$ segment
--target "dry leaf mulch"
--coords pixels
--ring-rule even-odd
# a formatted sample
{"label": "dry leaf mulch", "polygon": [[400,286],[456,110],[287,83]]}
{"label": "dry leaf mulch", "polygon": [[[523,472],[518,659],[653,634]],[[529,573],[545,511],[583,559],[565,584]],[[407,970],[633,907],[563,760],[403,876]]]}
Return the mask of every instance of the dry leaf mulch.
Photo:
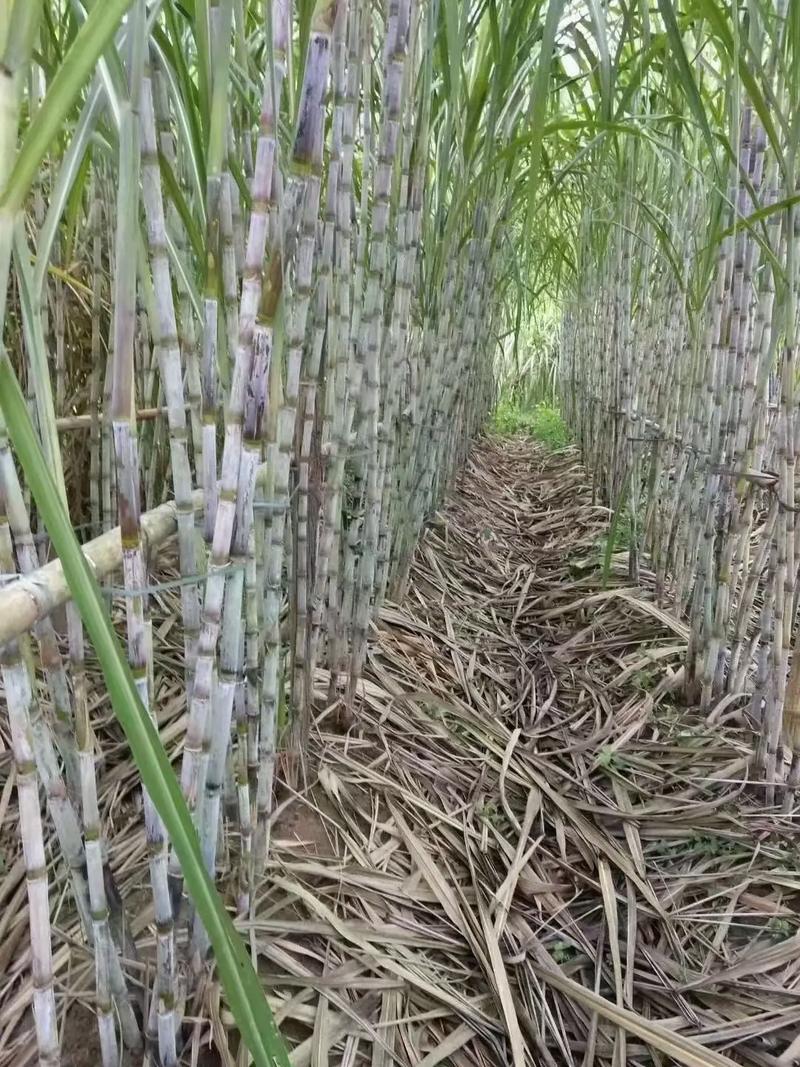
{"label": "dry leaf mulch", "polygon": [[[706,719],[676,703],[687,627],[654,600],[654,577],[642,566],[639,586],[629,585],[625,555],[611,556],[611,577],[603,579],[608,513],[592,503],[585,474],[572,451],[553,456],[529,441],[487,439],[478,444],[445,510],[423,533],[403,605],[386,605],[375,631],[354,720],[344,727],[336,708],[320,712],[312,740],[313,781],[299,794],[284,788],[273,821],[270,869],[259,890],[254,920],[239,923],[252,948],[296,1067],[452,1067],[742,1063],[785,1067],[800,1060],[800,946],[798,854],[792,817],[764,810],[746,780],[752,741],[735,703],[717,709]],[[33,1062],[29,1007],[31,993],[24,872],[16,838],[14,785],[5,763],[0,770],[0,841],[5,868],[0,879],[0,1067]],[[136,776],[97,677],[92,688],[103,755],[100,784],[111,860],[145,967],[152,918]],[[92,964],[81,941],[56,849],[52,851],[54,961],[67,1057],[80,1067],[92,1061]],[[185,727],[179,615],[172,591],[155,604],[159,720],[162,738],[175,759]],[[240,1064],[230,1012],[213,977],[187,1007],[186,1063]],[[319,672],[318,693],[327,693],[327,676]]]}
{"label": "dry leaf mulch", "polygon": [[594,505],[574,452],[551,457],[528,440],[486,440],[477,447],[446,510],[423,535],[404,605],[386,607],[376,631],[355,724],[344,735],[333,727],[333,712],[321,717],[313,744],[320,775],[312,790],[284,805],[274,830],[272,875],[251,930],[278,1015],[288,1032],[304,1036],[293,1063],[471,1067],[516,1064],[791,1064],[800,1022],[800,937],[797,913],[800,879],[792,818],[760,811],[745,781],[752,740],[733,708],[717,709],[709,722],[675,703],[687,627],[653,601],[653,577],[643,568],[638,588],[627,586],[625,557],[614,557],[610,581],[602,581],[608,514]]}

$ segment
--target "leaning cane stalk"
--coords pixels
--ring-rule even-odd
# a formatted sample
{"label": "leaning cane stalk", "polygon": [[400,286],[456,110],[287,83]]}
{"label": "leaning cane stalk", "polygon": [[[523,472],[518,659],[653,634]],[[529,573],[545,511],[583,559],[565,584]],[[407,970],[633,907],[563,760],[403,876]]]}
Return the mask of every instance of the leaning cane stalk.
{"label": "leaning cane stalk", "polygon": [[[30,711],[32,749],[60,846],[69,868],[75,902],[87,937],[97,936],[93,915],[91,882],[87,896],[87,862],[77,812],[84,796],[84,773],[82,752],[74,751],[78,767],[77,795],[65,786],[49,725],[42,714],[38,701],[34,700]],[[21,491],[9,449],[3,419],[0,415],[0,487],[6,499],[9,527],[14,537],[21,574],[38,574],[38,562]],[[133,1050],[140,1047],[139,1027],[130,1005],[125,981],[116,949],[105,950],[104,933],[100,932],[101,948],[107,961],[108,977],[117,1004],[126,1045]],[[39,643],[41,657],[54,705],[58,706],[58,692],[66,689],[67,681],[55,631],[49,615],[36,622],[33,629]],[[85,701],[85,685],[83,665],[83,631],[80,619],[74,611],[68,610],[67,622],[75,706],[77,712],[80,699]],[[74,750],[81,733],[78,729],[76,737],[70,736],[70,747]],[[72,706],[70,702],[70,721],[72,721]]]}
{"label": "leaning cane stalk", "polygon": [[204,533],[209,551],[213,551],[212,543],[215,529],[218,486],[217,435],[219,394],[221,385],[227,385],[229,352],[219,353],[219,298],[221,287],[221,222],[220,217],[225,146],[224,125],[227,117],[228,69],[230,50],[231,0],[210,5],[209,14],[212,30],[212,54],[213,58],[211,109],[207,168],[206,201],[205,284],[203,297],[202,380],[203,412],[203,485],[205,501],[205,518]]}
{"label": "leaning cane stalk", "polygon": [[[203,472],[202,447],[203,437],[202,392],[195,317],[185,279],[179,270],[176,277],[178,300],[176,316],[181,367],[185,369],[187,395],[190,415],[192,450],[195,472]],[[151,98],[154,109],[155,124],[158,136],[158,148],[180,182],[182,194],[186,197],[185,167],[181,166],[176,150],[172,131],[166,73],[155,64],[151,77]],[[178,257],[186,260],[187,252],[185,227],[174,204],[171,200],[166,208],[165,232],[174,234]],[[160,171],[153,171],[153,177],[158,179],[158,186],[162,194]],[[143,125],[148,117],[143,111]],[[158,211],[157,203],[153,207]]]}
{"label": "leaning cane stalk", "polygon": [[[47,616],[38,622],[34,630],[39,646],[41,660],[52,703],[52,731],[56,746],[64,763],[65,773],[71,801],[76,802],[80,792],[77,750],[75,744],[73,712],[67,677],[52,620]],[[10,450],[4,422],[0,416],[0,482],[3,487],[6,503],[6,510],[21,574],[31,574],[38,569],[39,563],[28,513]]]}
{"label": "leaning cane stalk", "polygon": [[103,364],[101,357],[102,248],[102,203],[97,186],[96,176],[93,171],[91,190],[90,227],[92,242],[91,352],[92,356],[91,382],[89,403],[91,419],[90,440],[90,468],[89,472],[90,512],[93,535],[98,535],[101,527],[100,493],[101,445],[99,405]]}
{"label": "leaning cane stalk", "polygon": [[[365,441],[366,355],[364,318],[365,314],[365,281],[369,273],[372,215],[370,207],[370,193],[374,191],[379,142],[376,136],[373,108],[364,106],[361,113],[362,136],[364,143],[360,205],[353,277],[352,308],[350,331],[352,380],[348,381],[349,399],[346,424],[348,447],[348,466],[352,474],[352,484],[347,495],[348,527],[345,534],[345,525],[337,535],[341,558],[339,564],[343,572],[342,586],[334,632],[334,663],[330,697],[341,696],[348,679],[353,645],[354,611],[356,599],[355,582],[361,554],[365,503],[365,478],[368,451]],[[365,18],[361,43],[362,57],[363,96],[368,100],[372,99],[374,76],[371,54],[373,26],[371,19]]]}
{"label": "leaning cane stalk", "polygon": [[282,594],[281,571],[285,509],[275,510],[277,494],[275,480],[278,467],[277,419],[281,393],[280,373],[276,353],[273,359],[270,387],[270,401],[266,419],[266,459],[262,469],[263,490],[258,501],[259,511],[264,518],[262,548],[265,555],[263,612],[264,652],[261,676],[255,838],[253,854],[254,874],[261,875],[265,867],[268,848],[268,818],[272,808],[279,704],[281,691],[280,660],[281,645],[280,620]]}
{"label": "leaning cane stalk", "polygon": [[[267,574],[272,533],[272,513],[267,514],[265,494],[266,467],[262,465],[254,502],[254,549],[258,557],[248,561],[248,586],[246,652],[248,668],[246,752],[239,755],[248,768],[248,778],[255,788],[256,850],[264,820],[258,813],[268,809],[272,792],[272,770],[274,758],[274,728],[268,723],[265,731],[263,708],[264,679],[267,675],[265,660],[270,643],[277,648],[275,636],[279,629],[280,595],[280,573],[277,578],[277,593],[269,594]],[[278,170],[276,166],[277,126],[286,74],[289,19],[287,0],[273,0],[266,28],[269,61],[264,77],[259,138],[257,142],[252,184],[252,206],[242,285],[242,314],[247,322],[255,316],[261,296],[263,260],[272,218],[274,224],[278,211]],[[273,400],[263,424],[274,425],[274,387],[266,391]],[[278,367],[274,360],[269,375],[274,384]],[[264,637],[255,631],[260,617]],[[268,620],[270,612],[274,615],[274,627]],[[239,734],[240,746],[246,739]],[[278,237],[273,224],[273,238]]]}
{"label": "leaning cane stalk", "polygon": [[[57,752],[50,726],[43,718],[39,701],[35,699],[28,712],[31,723],[31,744],[60,844],[70,869],[76,906],[85,929],[89,929],[89,909],[83,872],[83,848],[74,803],[79,795],[73,791],[80,782],[76,779],[68,789],[60,772]],[[14,541],[20,573],[26,576],[37,572],[38,563],[27,513],[8,444],[4,423],[0,417],[0,486],[5,504],[5,520]],[[50,616],[45,616],[34,627],[52,701],[63,699],[67,683],[56,634]],[[74,774],[78,772],[74,737],[70,736],[70,744],[75,756]],[[54,732],[57,738],[59,728],[56,720]],[[70,721],[72,716],[72,706],[69,700]]]}
{"label": "leaning cane stalk", "polygon": [[[396,505],[398,488],[394,474],[401,436],[399,424],[400,416],[401,379],[404,360],[410,361],[408,322],[418,235],[415,230],[419,215],[411,201],[412,192],[411,159],[413,140],[414,101],[407,85],[405,92],[405,113],[403,125],[401,163],[396,230],[396,283],[392,301],[390,327],[384,339],[388,377],[387,393],[384,399],[383,426],[384,439],[379,476],[382,497],[375,583],[374,601],[376,614],[384,599],[389,578],[395,516],[391,512]],[[410,39],[412,47],[411,60],[406,67],[405,76],[407,81],[414,76],[414,48],[418,35],[419,5],[412,2]]]}
{"label": "leaning cane stalk", "polygon": [[[274,319],[282,284],[279,259],[274,259],[271,277],[262,292],[262,307],[252,333],[251,344],[250,375],[243,411],[243,438],[241,452],[235,530],[231,545],[231,571],[225,591],[218,685],[203,817],[201,843],[211,874],[215,860],[220,799],[226,756],[230,742],[232,712],[236,692],[242,690],[241,666],[243,651],[242,605],[248,549],[252,524],[256,468],[260,459],[262,439],[262,423],[267,402],[267,387],[273,347]],[[249,827],[249,798],[239,795],[240,821],[247,831]],[[237,767],[238,790],[243,791],[247,782],[246,752],[243,767]],[[195,946],[199,952],[205,947],[205,935],[197,922],[194,933]],[[250,871],[249,833],[245,833],[246,853],[241,857],[242,871]],[[249,902],[245,899],[241,903],[245,909]]]}
{"label": "leaning cane stalk", "polygon": [[[225,578],[220,588],[218,571],[229,551],[229,544],[221,551],[216,530],[225,526],[231,501],[226,499],[225,517],[219,521],[220,492],[235,493],[223,454],[222,478],[219,477],[217,451],[218,403],[221,388],[231,385],[229,400],[233,407],[225,406],[226,432],[224,446],[228,448],[230,419],[236,420],[235,367],[233,384],[229,379],[230,352],[226,343],[221,353],[219,349],[219,298],[222,287],[222,206],[226,141],[225,126],[228,115],[228,78],[232,13],[232,0],[221,0],[208,6],[211,68],[209,139],[206,167],[206,253],[202,345],[203,444],[204,535],[208,554],[208,583],[200,614],[200,627],[197,644],[194,682],[189,699],[189,716],[181,772],[181,786],[192,816],[199,825],[213,726],[211,709],[216,673],[216,648]],[[174,848],[170,857],[171,889],[177,912],[182,889],[182,876]]]}
{"label": "leaning cane stalk", "polygon": [[229,352],[235,352],[238,336],[238,277],[236,259],[233,205],[233,195],[235,184],[229,170],[224,170],[220,199],[220,222],[221,268],[226,340],[226,347]]}
{"label": "leaning cane stalk", "polygon": [[[30,742],[30,724],[27,713],[33,698],[27,670],[22,661],[16,642],[12,642],[0,655],[0,668],[5,689],[15,766],[16,784],[19,807],[19,824],[25,862],[31,938],[31,965],[33,980],[33,1011],[39,1061],[42,1067],[56,1067],[60,1062],[60,1054],[53,975],[48,881],[35,761]],[[4,556],[10,549],[10,540],[0,551]],[[0,564],[5,572],[7,562]]]}

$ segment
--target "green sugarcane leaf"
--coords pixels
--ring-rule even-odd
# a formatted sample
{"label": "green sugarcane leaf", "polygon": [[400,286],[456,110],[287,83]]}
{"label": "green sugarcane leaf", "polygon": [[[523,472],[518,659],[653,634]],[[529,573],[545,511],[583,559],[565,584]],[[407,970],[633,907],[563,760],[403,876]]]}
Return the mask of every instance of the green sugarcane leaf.
{"label": "green sugarcane leaf", "polygon": [[565,0],[549,0],[542,34],[538,65],[536,70],[530,115],[531,140],[530,145],[530,165],[527,195],[527,223],[532,226],[535,208],[535,200],[538,189],[539,177],[548,93],[550,81],[555,40]]}
{"label": "green sugarcane leaf", "polygon": [[231,52],[232,0],[220,0],[217,34],[211,45],[211,104],[207,142],[206,166],[209,174],[217,174],[221,171],[226,151],[226,142],[228,115],[229,75]]}
{"label": "green sugarcane leaf", "polygon": [[691,65],[687,56],[675,13],[671,0],[658,0],[658,6],[664,22],[672,53],[680,78],[680,86],[686,97],[690,108],[707,143],[712,161],[716,162],[716,149],[715,140],[709,124],[705,105],[699,91]]}
{"label": "green sugarcane leaf", "polygon": [[[699,6],[712,28],[718,42],[722,45],[742,82],[747,94],[763,125],[768,138],[782,169],[785,168],[782,145],[764,94],[743,52],[737,48],[737,40],[731,29],[728,15],[716,4],[715,0],[698,0]],[[760,72],[766,86],[767,80],[762,71]]]}
{"label": "green sugarcane leaf", "polygon": [[133,0],[104,0],[97,4],[81,27],[51,82],[44,100],[28,128],[0,201],[0,207],[13,212],[20,209],[42,160],[60,131],[62,123],[76,102],[87,79]]}
{"label": "green sugarcane leaf", "polygon": [[739,216],[734,223],[716,235],[717,242],[730,235],[743,226],[752,229],[756,223],[763,221],[774,215],[787,211],[794,206],[800,203],[800,193],[795,193],[761,207],[745,216]]}
{"label": "green sugarcane leaf", "polygon": [[33,276],[27,239],[22,217],[18,215],[14,231],[14,254],[25,345],[29,359],[32,389],[43,446],[47,461],[62,499],[67,500],[60,448],[56,426],[56,416],[51,384],[42,318],[39,308],[39,291],[34,289]]}
{"label": "green sugarcane leaf", "polygon": [[611,100],[612,82],[611,61],[608,43],[608,35],[603,5],[596,0],[587,0],[596,44],[599,58],[599,76],[601,91],[601,110],[603,118],[610,118],[612,101]]}
{"label": "green sugarcane leaf", "polygon": [[180,45],[178,22],[171,5],[168,1],[165,11],[170,33],[169,38],[160,27],[155,26],[152,38],[154,49],[160,60],[160,68],[167,81],[170,97],[180,134],[180,139],[187,165],[188,177],[191,181],[193,198],[196,202],[196,210],[202,215],[202,225],[205,226],[204,213],[205,209],[204,200],[206,180],[204,138],[198,117],[199,106],[197,90],[191,79]]}
{"label": "green sugarcane leaf", "polygon": [[74,185],[82,169],[90,141],[102,103],[102,90],[98,84],[92,90],[86,102],[67,149],[60,163],[57,177],[50,193],[47,214],[39,233],[36,248],[37,252],[33,286],[34,292],[40,293],[43,287],[51,252],[57,229]]}
{"label": "green sugarcane leaf", "polygon": [[160,171],[165,190],[177,210],[198,261],[205,260],[205,247],[203,237],[170,164],[166,157],[159,150],[158,157]]}
{"label": "green sugarcane leaf", "polygon": [[72,260],[75,249],[76,238],[83,206],[83,196],[90,170],[90,156],[85,154],[79,167],[69,195],[65,217],[65,225],[66,237],[61,254],[61,260],[62,266],[67,267]]}

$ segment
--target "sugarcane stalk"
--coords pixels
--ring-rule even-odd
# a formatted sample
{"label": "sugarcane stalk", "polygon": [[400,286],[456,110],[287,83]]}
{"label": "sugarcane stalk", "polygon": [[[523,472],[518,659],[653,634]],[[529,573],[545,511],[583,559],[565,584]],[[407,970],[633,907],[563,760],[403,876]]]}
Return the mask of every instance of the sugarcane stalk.
{"label": "sugarcane stalk", "polygon": [[[138,443],[135,420],[134,369],[134,343],[136,284],[136,261],[130,254],[138,211],[140,103],[143,97],[145,46],[141,22],[133,27],[134,36],[129,73],[129,99],[123,103],[120,124],[120,186],[118,202],[115,273],[114,354],[110,412],[114,441],[122,549],[128,658],[142,705],[155,721],[151,695],[153,654],[147,590],[147,570],[140,519],[140,475]],[[157,954],[156,977],[146,1029],[148,1041],[156,1047],[163,1067],[177,1065],[176,1035],[178,1024],[173,912],[167,877],[168,843],[162,820],[146,789],[144,793],[145,826],[154,909]],[[137,20],[143,17],[143,5],[139,5]]]}
{"label": "sugarcane stalk", "polygon": [[[189,707],[189,717],[181,773],[181,784],[190,809],[199,816],[200,799],[206,787],[205,776],[209,749],[205,747],[210,721],[217,643],[221,624],[225,580],[231,547],[238,500],[251,506],[255,475],[255,464],[248,455],[242,468],[242,427],[253,365],[254,327],[262,286],[262,265],[267,236],[268,208],[275,162],[277,119],[285,70],[285,53],[288,35],[288,15],[285,0],[275,0],[272,9],[272,26],[275,69],[265,73],[261,130],[257,145],[252,187],[252,203],[239,314],[239,333],[233,374],[226,412],[226,422],[219,504],[211,522],[206,519],[206,531],[212,530],[209,576],[202,610],[202,625],[198,647],[196,679]],[[222,741],[226,705],[222,704],[216,735],[218,747]],[[210,863],[214,846],[206,839],[204,847]],[[204,836],[212,833],[211,821],[205,820]],[[199,948],[203,936],[198,928],[194,942]],[[180,877],[173,864],[173,880]],[[244,483],[240,484],[240,474],[244,474]]]}
{"label": "sugarcane stalk", "polygon": [[[25,861],[31,944],[31,965],[33,981],[33,1011],[39,1062],[44,1067],[56,1067],[61,1062],[53,974],[48,880],[35,761],[29,738],[31,729],[27,712],[33,698],[27,670],[20,657],[18,646],[14,643],[3,650],[0,665],[5,690],[15,767],[16,785],[19,808],[19,825]],[[9,542],[4,548],[4,554],[11,548]]]}
{"label": "sugarcane stalk", "polygon": [[[348,260],[337,257],[337,283],[340,327],[336,335],[335,365],[338,421],[334,424],[333,446],[337,454],[331,471],[329,505],[324,525],[320,552],[328,567],[328,658],[330,669],[329,700],[339,699],[346,686],[349,632],[355,564],[354,558],[360,525],[360,479],[348,495],[352,513],[346,526],[344,518],[345,476],[348,457],[355,458],[354,471],[360,472],[359,458],[350,456],[357,437],[352,428],[358,421],[364,366],[363,353],[358,343],[362,318],[364,278],[367,264],[367,241],[369,193],[373,161],[373,133],[371,107],[364,107],[361,114],[361,138],[364,144],[352,295],[349,280],[349,257],[352,241],[351,205],[352,201],[352,151],[349,144],[351,136],[355,142],[355,113],[352,108],[344,113],[348,123],[343,134],[343,161],[337,217],[338,247]],[[348,50],[348,97],[355,101],[362,78],[364,100],[371,99],[371,64],[369,60],[370,22],[361,16],[350,32]]]}
{"label": "sugarcane stalk", "polygon": [[[330,160],[327,172],[326,199],[320,244],[317,253],[317,274],[311,347],[306,363],[302,385],[296,506],[295,577],[297,610],[294,640],[294,670],[292,688],[298,724],[306,722],[310,718],[313,681],[317,648],[313,627],[314,612],[324,595],[325,577],[318,584],[313,572],[309,583],[312,553],[317,544],[317,522],[309,529],[309,480],[319,378],[329,314],[328,306],[333,268],[334,238],[343,150],[342,144],[345,118],[347,28],[349,18],[348,3],[341,3],[338,8],[333,31],[333,52],[332,77],[334,97]],[[335,404],[334,370],[329,376],[326,400]],[[297,743],[302,746],[304,728],[298,731]],[[336,329],[339,324],[334,315],[330,315],[331,326]],[[327,559],[322,565],[327,573]]]}
{"label": "sugarcane stalk", "polygon": [[[272,531],[266,574],[268,607],[264,609],[268,632],[273,626],[284,546],[285,511],[289,508],[289,473],[294,439],[305,332],[313,284],[316,225],[320,195],[320,178],[324,133],[324,109],[331,55],[331,41],[339,0],[318,0],[312,13],[308,46],[288,183],[281,211],[281,237],[273,254],[270,275],[276,280],[279,272],[292,278],[291,290],[285,299],[286,367],[277,422],[277,445],[276,466],[272,481],[275,496],[269,503],[272,514]],[[274,706],[262,712],[262,721],[275,722],[280,651],[267,636],[264,691]],[[302,583],[299,589],[294,583],[294,630],[308,611]],[[302,758],[304,721],[300,719],[301,746],[298,755]],[[269,327],[272,317],[266,308],[265,326]]]}
{"label": "sugarcane stalk", "polygon": [[[319,509],[321,520],[318,531],[311,610],[311,628],[309,650],[309,677],[313,679],[323,631],[327,621],[329,661],[334,659],[335,607],[328,613],[328,587],[334,604],[338,595],[337,584],[339,550],[334,548],[342,522],[341,505],[345,467],[349,446],[349,426],[354,414],[355,398],[347,395],[353,349],[349,343],[351,302],[350,283],[352,226],[351,221],[355,115],[361,72],[360,9],[358,3],[349,3],[346,37],[336,33],[333,75],[334,107],[328,189],[328,215],[333,214],[334,236],[331,305],[328,315],[326,364],[327,370],[322,435],[322,447],[328,460]],[[323,329],[320,310],[318,332]],[[318,292],[320,306],[324,294]]]}
{"label": "sugarcane stalk", "polygon": [[96,177],[93,171],[92,182],[92,195],[89,220],[92,242],[92,256],[91,355],[92,359],[89,409],[90,421],[90,467],[89,471],[90,511],[93,533],[99,532],[101,523],[100,492],[101,443],[99,405],[103,362],[101,356],[102,261],[102,202],[97,186]]}
{"label": "sugarcane stalk", "polygon": [[383,334],[382,286],[385,275],[392,178],[399,141],[406,58],[410,28],[411,0],[393,0],[389,7],[384,57],[383,107],[378,142],[378,157],[374,175],[371,239],[360,343],[365,353],[365,371],[362,414],[367,461],[364,528],[353,621],[353,642],[348,689],[348,705],[352,701],[365,659],[370,606],[375,578],[382,488],[380,482],[381,465],[379,431],[380,361]]}
{"label": "sugarcane stalk", "polygon": [[[140,1028],[131,1001],[118,950],[112,936],[112,913],[106,890],[106,880],[114,882],[104,855],[105,843],[97,797],[95,750],[97,739],[90,725],[84,655],[83,626],[77,609],[71,602],[68,607],[70,659],[75,704],[76,734],[80,763],[81,805],[86,873],[94,950],[97,1016],[103,1067],[115,1067],[119,1062],[119,1049],[115,1026],[114,1005],[118,1013],[123,1041],[133,1054],[140,1054],[142,1046]],[[121,914],[115,917],[124,934],[125,916]],[[124,954],[127,947],[123,940],[121,946]]]}
{"label": "sugarcane stalk", "polygon": [[181,601],[187,693],[191,693],[200,620],[198,586],[191,581],[197,574],[199,565],[194,521],[193,484],[189,453],[182,364],[170,269],[167,253],[167,235],[158,158],[158,148],[151,71],[146,62],[142,82],[140,117],[141,139],[142,197],[147,223],[148,248],[152,275],[155,312],[153,325],[158,350],[160,377],[166,399],[169,434],[170,468],[177,516],[180,575],[186,580],[181,586]]}

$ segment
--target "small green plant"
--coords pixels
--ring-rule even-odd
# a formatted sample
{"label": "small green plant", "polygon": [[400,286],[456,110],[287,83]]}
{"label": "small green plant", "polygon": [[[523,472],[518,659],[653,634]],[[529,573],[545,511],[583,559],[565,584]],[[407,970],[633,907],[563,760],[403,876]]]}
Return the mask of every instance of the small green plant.
{"label": "small green plant", "polygon": [[640,506],[635,516],[632,510],[626,486],[617,508],[611,515],[608,529],[595,541],[595,549],[598,553],[604,584],[608,584],[614,555],[625,551],[630,552],[641,531],[644,517],[643,501],[640,500]]}
{"label": "small green plant", "polygon": [[691,849],[703,856],[712,857],[726,856],[736,853],[740,846],[738,842],[724,838],[716,834],[692,835],[689,844]]}
{"label": "small green plant", "polygon": [[501,818],[501,814],[496,804],[490,801],[482,806],[478,812],[479,816],[490,825],[495,826],[499,824]]}
{"label": "small green plant", "polygon": [[623,512],[617,513],[613,528],[598,537],[595,546],[598,555],[601,561],[605,561],[607,557],[612,556],[616,553],[629,550],[631,546],[631,519],[627,506]]}
{"label": "small green plant", "polygon": [[501,400],[492,416],[491,427],[495,433],[509,436],[519,434],[525,434],[535,439],[554,452],[563,449],[571,443],[570,433],[558,409],[544,402],[540,402],[531,408],[509,400]]}
{"label": "small green plant", "polygon": [[604,746],[599,751],[596,758],[596,766],[608,770],[618,769],[620,765],[620,758],[617,752],[609,746]]}
{"label": "small green plant", "polygon": [[657,668],[643,668],[633,674],[630,680],[632,687],[641,692],[648,692],[654,688],[660,676]]}
{"label": "small green plant", "polygon": [[558,409],[543,403],[534,408],[533,427],[533,436],[553,451],[557,451],[566,448],[571,442],[570,433]]}
{"label": "small green plant", "polygon": [[553,946],[552,955],[555,962],[560,965],[566,964],[576,957],[577,953],[575,947],[564,941],[559,941]]}
{"label": "small green plant", "polygon": [[793,928],[791,924],[787,919],[774,916],[769,919],[766,928],[768,934],[776,941],[782,941],[792,936]]}

